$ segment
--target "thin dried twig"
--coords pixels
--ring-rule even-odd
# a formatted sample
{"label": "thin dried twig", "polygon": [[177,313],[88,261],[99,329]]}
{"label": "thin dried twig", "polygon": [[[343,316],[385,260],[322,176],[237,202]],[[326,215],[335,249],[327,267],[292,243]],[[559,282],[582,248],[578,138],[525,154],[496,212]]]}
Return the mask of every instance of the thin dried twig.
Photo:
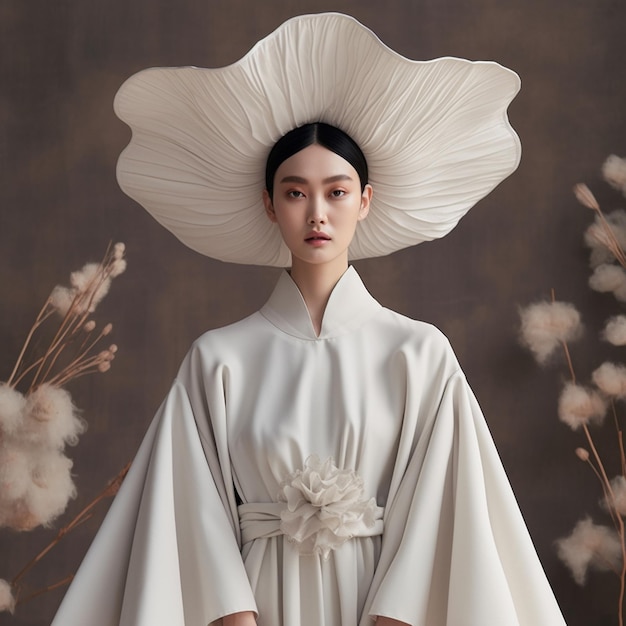
{"label": "thin dried twig", "polygon": [[[127,474],[131,464],[129,462],[115,477],[108,482],[104,489],[64,526],[59,530],[54,538],[32,559],[28,562],[12,580],[10,584],[17,591],[15,596],[19,596],[20,582],[30,570],[48,554],[67,534],[86,521],[93,515],[92,510],[103,500],[115,496],[119,490],[123,481]],[[61,583],[56,583],[39,591],[25,599],[18,600],[18,605],[46,591],[52,590],[63,584],[62,580]],[[68,577],[64,581],[69,582],[72,577]]]}

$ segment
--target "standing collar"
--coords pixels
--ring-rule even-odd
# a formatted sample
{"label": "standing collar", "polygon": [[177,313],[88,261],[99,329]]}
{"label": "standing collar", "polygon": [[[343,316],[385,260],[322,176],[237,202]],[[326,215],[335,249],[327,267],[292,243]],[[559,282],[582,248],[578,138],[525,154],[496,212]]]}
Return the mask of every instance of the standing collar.
{"label": "standing collar", "polygon": [[368,292],[355,269],[351,265],[334,287],[324,311],[320,334],[316,335],[305,301],[297,286],[287,271],[283,272],[271,296],[260,312],[270,322],[284,332],[302,339],[317,340],[327,339],[355,329],[379,310],[381,306]]}

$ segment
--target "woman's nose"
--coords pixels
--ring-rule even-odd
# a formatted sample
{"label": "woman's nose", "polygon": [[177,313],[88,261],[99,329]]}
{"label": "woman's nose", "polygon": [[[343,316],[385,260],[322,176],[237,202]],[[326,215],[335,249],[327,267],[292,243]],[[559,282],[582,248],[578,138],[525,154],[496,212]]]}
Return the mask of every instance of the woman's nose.
{"label": "woman's nose", "polygon": [[321,224],[326,223],[326,213],[322,201],[313,197],[310,202],[309,209],[308,220],[307,220],[310,225]]}

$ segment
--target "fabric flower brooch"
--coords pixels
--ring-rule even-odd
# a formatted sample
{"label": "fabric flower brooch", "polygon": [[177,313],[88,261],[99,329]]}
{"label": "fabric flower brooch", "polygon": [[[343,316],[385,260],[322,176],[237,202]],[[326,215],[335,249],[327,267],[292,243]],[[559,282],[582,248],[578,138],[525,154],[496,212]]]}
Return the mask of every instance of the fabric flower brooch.
{"label": "fabric flower brooch", "polygon": [[312,455],[305,461],[304,469],[295,471],[282,483],[278,499],[287,504],[281,513],[281,530],[289,541],[297,545],[301,554],[319,554],[326,560],[331,552],[352,537],[365,534],[375,523],[377,508],[375,498],[363,499],[364,491],[362,478],[353,470],[342,470],[335,466],[331,458],[322,462],[317,455]]}

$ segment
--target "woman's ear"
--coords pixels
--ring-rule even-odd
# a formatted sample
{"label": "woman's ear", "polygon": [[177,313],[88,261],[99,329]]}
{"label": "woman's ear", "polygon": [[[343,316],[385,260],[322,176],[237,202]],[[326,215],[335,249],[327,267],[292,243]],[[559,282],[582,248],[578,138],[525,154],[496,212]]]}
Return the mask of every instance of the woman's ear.
{"label": "woman's ear", "polygon": [[364,189],[362,193],[362,199],[358,219],[360,221],[366,218],[369,212],[371,201],[373,194],[373,189],[371,185],[367,184]]}
{"label": "woman's ear", "polygon": [[266,214],[269,220],[273,222],[277,221],[275,212],[273,206],[272,200],[268,191],[264,189],[262,194],[262,198],[265,209]]}

